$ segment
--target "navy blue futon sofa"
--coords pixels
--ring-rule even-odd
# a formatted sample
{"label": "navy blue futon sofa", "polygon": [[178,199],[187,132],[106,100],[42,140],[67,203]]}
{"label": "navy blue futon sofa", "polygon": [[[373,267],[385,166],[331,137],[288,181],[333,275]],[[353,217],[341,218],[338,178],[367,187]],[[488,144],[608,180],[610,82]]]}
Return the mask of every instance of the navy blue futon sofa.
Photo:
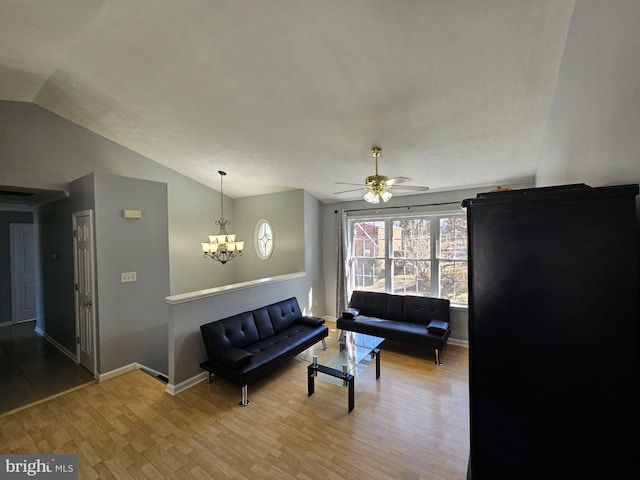
{"label": "navy blue futon sofa", "polygon": [[354,331],[396,341],[424,346],[434,349],[436,365],[441,365],[441,354],[451,333],[450,324],[450,301],[446,299],[420,296],[396,295],[381,292],[361,291],[353,291],[349,306],[336,321],[336,327],[340,330]]}
{"label": "navy blue futon sofa", "polygon": [[325,339],[328,335],[328,329],[323,318],[317,317],[303,316],[296,298],[293,297],[273,304],[205,324],[200,327],[208,359],[199,366],[208,372],[208,381],[211,382],[213,373],[242,386],[242,395],[241,406],[248,406],[247,386],[280,366],[287,361],[318,342],[322,341],[326,349]]}

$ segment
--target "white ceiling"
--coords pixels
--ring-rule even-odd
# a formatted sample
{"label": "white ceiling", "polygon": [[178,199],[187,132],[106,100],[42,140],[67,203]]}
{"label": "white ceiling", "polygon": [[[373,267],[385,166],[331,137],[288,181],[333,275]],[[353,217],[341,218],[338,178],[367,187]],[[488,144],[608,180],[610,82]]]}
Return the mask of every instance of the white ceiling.
{"label": "white ceiling", "polygon": [[332,195],[345,187],[334,182],[361,182],[375,170],[369,148],[381,145],[380,174],[411,177],[413,185],[425,185],[436,191],[475,186],[504,185],[533,179],[553,96],[575,0],[0,0],[0,99],[32,102],[218,190],[220,169],[227,171],[224,193],[237,197],[303,188],[324,201],[356,199],[360,194]]}

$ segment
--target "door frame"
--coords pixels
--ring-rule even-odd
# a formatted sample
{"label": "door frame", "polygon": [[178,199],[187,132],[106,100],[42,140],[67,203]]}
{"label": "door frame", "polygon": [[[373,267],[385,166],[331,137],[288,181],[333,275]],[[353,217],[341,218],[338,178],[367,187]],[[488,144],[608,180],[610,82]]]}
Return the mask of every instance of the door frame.
{"label": "door frame", "polygon": [[78,217],[89,217],[89,221],[91,233],[90,254],[91,275],[89,280],[93,294],[92,335],[93,364],[91,373],[95,376],[97,375],[97,335],[96,331],[97,319],[97,301],[95,289],[95,235],[93,210],[91,209],[81,211],[72,213],[73,258],[74,262],[74,299],[75,321],[76,343],[76,363],[81,364],[80,337],[80,313],[79,298],[77,286],[79,281],[78,269],[77,246],[77,221]]}

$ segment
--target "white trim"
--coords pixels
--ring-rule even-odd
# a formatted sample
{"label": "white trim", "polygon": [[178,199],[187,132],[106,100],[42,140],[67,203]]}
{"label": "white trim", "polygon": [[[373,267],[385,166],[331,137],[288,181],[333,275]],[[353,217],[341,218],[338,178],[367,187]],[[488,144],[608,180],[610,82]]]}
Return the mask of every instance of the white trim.
{"label": "white trim", "polygon": [[72,360],[76,363],[78,363],[76,355],[75,355],[41,329],[41,328],[37,326],[33,329],[37,334],[41,336],[55,347]]}
{"label": "white trim", "polygon": [[468,304],[456,303],[451,303],[450,305],[450,309],[453,310],[464,311],[468,312]]}
{"label": "white trim", "polygon": [[[95,280],[96,270],[95,258],[96,252],[94,215],[93,208],[72,213],[72,239],[74,274],[74,284],[77,285],[79,281],[78,276],[79,272],[78,257],[78,242],[77,238],[78,218],[83,217],[89,217],[90,240],[89,244],[90,250],[89,266],[91,273],[89,280],[90,284],[90,289],[92,296],[91,300],[93,304],[91,334],[92,334],[91,343],[93,364],[91,373],[98,379],[98,365],[97,358],[98,354],[97,350],[98,346],[97,338],[98,312],[98,301],[95,288],[96,278]],[[75,334],[77,339],[81,338],[80,325],[79,291],[73,287],[74,297],[75,321]],[[81,346],[79,340],[76,343],[76,355],[78,359],[77,363],[81,362]]]}
{"label": "white trim", "polygon": [[173,396],[194,386],[204,381],[206,381],[208,374],[207,372],[202,372],[197,375],[190,378],[176,385],[168,383],[165,392]]}
{"label": "white trim", "polygon": [[100,383],[117,377],[135,370],[142,370],[146,373],[151,375],[167,377],[167,375],[161,372],[157,371],[137,362],[132,363],[110,371],[103,374],[98,374],[96,377]]}
{"label": "white trim", "polygon": [[152,369],[141,364],[137,364],[139,369],[143,370],[147,373],[157,377],[160,376],[167,377],[167,375],[159,371]]}
{"label": "white trim", "polygon": [[166,297],[165,300],[170,304],[180,304],[218,295],[249,288],[266,283],[275,283],[305,277],[306,272],[298,272],[272,277],[267,277],[255,280],[216,287],[208,289],[179,294]]}
{"label": "white trim", "polygon": [[141,366],[135,362],[124,366],[110,371],[103,374],[97,374],[96,377],[100,383],[101,382],[120,376],[124,374],[141,368]]}

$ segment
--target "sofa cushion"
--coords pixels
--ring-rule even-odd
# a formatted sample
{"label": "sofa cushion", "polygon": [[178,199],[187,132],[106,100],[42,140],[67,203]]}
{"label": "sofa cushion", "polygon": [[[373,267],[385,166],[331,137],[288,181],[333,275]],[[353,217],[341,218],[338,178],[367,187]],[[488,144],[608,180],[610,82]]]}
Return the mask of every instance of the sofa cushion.
{"label": "sofa cushion", "polygon": [[426,324],[411,322],[401,322],[360,315],[355,319],[352,320],[340,318],[337,321],[337,328],[366,334],[381,337],[390,340],[411,344],[431,346],[435,348],[443,348],[449,333],[441,334],[433,334],[428,332]]}
{"label": "sofa cushion", "polygon": [[[381,337],[387,339],[399,341],[406,341],[413,344],[418,338],[426,337],[428,333],[426,329],[426,325],[422,325],[410,322],[401,322],[373,317],[368,317],[360,315],[353,323],[353,330],[366,334]],[[421,343],[418,339],[417,343]]]}
{"label": "sofa cushion", "polygon": [[378,292],[361,291],[357,290],[352,293],[351,301],[349,302],[349,307],[358,309],[361,314],[373,317],[386,318],[387,312],[387,306],[389,294]]}
{"label": "sofa cushion", "polygon": [[275,333],[280,332],[294,324],[296,320],[302,316],[302,314],[295,296],[286,300],[284,300],[266,307],[268,311],[273,327]]}
{"label": "sofa cushion", "polygon": [[254,320],[261,340],[269,337],[274,334],[274,329],[268,311],[266,307],[262,307],[253,311]]}
{"label": "sofa cushion", "polygon": [[207,354],[210,359],[216,358],[217,353],[228,349],[231,347],[241,348],[245,346],[256,342],[260,340],[259,335],[253,317],[252,312],[245,312],[221,320],[208,323],[200,327],[203,337]]}
{"label": "sofa cushion", "polygon": [[328,330],[327,326],[312,327],[302,324],[296,324],[268,338],[247,346],[246,350],[252,354],[253,358],[233,372],[228,372],[228,378],[233,380],[237,379],[245,383],[251,383],[266,373],[273,370],[286,361],[327,336]]}
{"label": "sofa cushion", "polygon": [[402,321],[421,323],[426,325],[431,320],[436,319],[444,321],[449,321],[450,315],[450,301],[446,299],[428,297],[412,296],[405,296]]}
{"label": "sofa cushion", "polygon": [[406,296],[394,295],[389,294],[388,297],[386,314],[381,317],[386,319],[399,321],[403,321],[403,311],[404,303]]}

